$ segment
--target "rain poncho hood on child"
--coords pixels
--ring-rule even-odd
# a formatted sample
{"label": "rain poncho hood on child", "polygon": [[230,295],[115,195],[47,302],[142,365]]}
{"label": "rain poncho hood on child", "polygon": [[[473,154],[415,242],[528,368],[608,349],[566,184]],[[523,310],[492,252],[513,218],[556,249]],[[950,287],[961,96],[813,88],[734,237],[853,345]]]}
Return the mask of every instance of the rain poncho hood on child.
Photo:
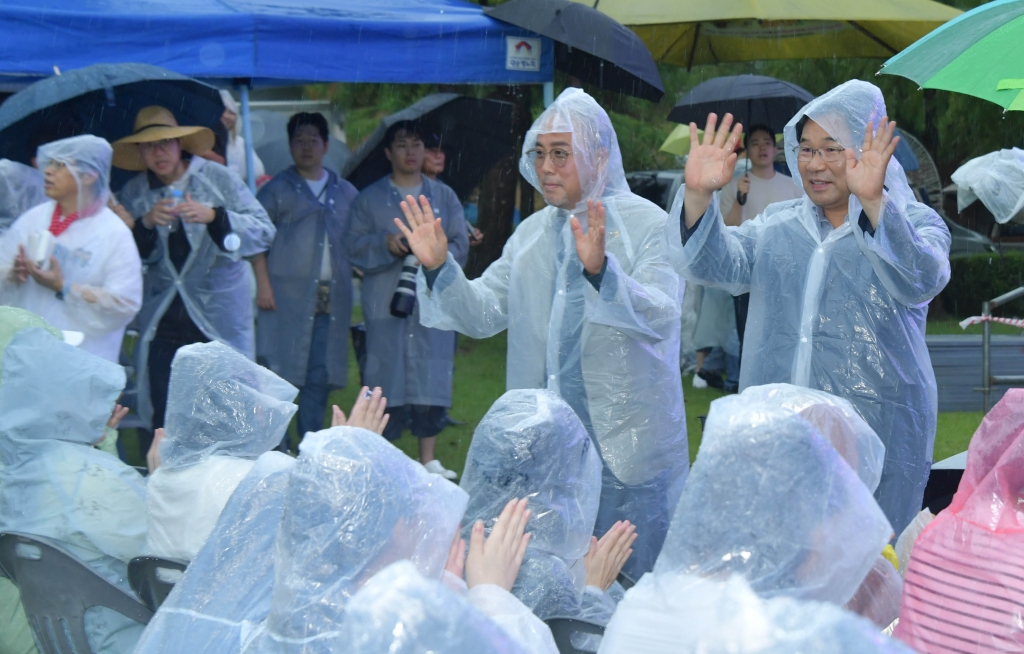
{"label": "rain poncho hood on child", "polygon": [[970,652],[1016,651],[1024,647],[1024,602],[1024,567],[1019,554],[1024,546],[1024,389],[1009,389],[1000,402],[989,411],[971,440],[963,478],[950,506],[935,517],[919,536],[910,555],[896,636],[921,652],[965,651]]}
{"label": "rain poncho hood on child", "polygon": [[440,580],[450,548],[466,506],[467,495],[451,482],[433,474],[375,433],[360,428],[338,427],[307,435],[300,445],[300,454],[290,475],[275,551],[275,578],[271,609],[266,622],[266,630],[252,651],[300,651],[308,639],[333,631],[351,596],[377,572],[400,559],[409,559],[426,578]]}
{"label": "rain poncho hood on child", "polygon": [[615,132],[605,111],[581,89],[567,89],[535,122],[524,143],[520,169],[530,182],[540,188],[530,153],[539,134],[561,129],[572,132],[573,157],[585,197],[574,214],[587,229],[586,199],[600,200],[606,209],[606,266],[598,288],[584,278],[570,226],[570,211],[547,205],[523,222],[506,244],[501,257],[479,278],[469,281],[450,256],[430,288],[423,273],[418,275],[418,303],[423,325],[455,330],[474,338],[485,338],[508,329],[507,390],[544,387],[564,398],[598,446],[607,477],[603,485],[607,496],[598,515],[597,530],[601,534],[618,518],[635,522],[639,536],[627,569],[637,576],[650,568],[667,527],[668,515],[688,470],[685,418],[678,367],[681,285],[667,258],[664,211],[628,191]]}
{"label": "rain poncho hood on child", "polygon": [[531,516],[527,531],[532,534],[524,561],[512,593],[541,617],[568,616],[576,612],[586,583],[582,558],[588,551],[597,515],[601,484],[601,463],[595,448],[579,419],[566,402],[552,392],[538,389],[521,389],[507,392],[493,404],[474,432],[460,486],[469,496],[462,536],[468,541],[474,522],[482,520],[488,533],[508,502],[514,499],[527,498]]}
{"label": "rain poncho hood on child", "polygon": [[112,153],[112,147],[105,139],[91,135],[82,135],[56,141],[40,146],[37,151],[36,163],[39,170],[43,172],[52,161],[64,165],[74,178],[78,187],[78,211],[82,216],[94,214],[99,208],[106,207],[111,194],[109,188]]}
{"label": "rain poncho hood on child", "polygon": [[232,348],[217,342],[187,345],[178,350],[173,361],[169,386],[165,428],[166,435],[160,446],[161,468],[173,468],[194,465],[211,456],[228,456],[254,460],[280,443],[297,408],[293,402],[299,390],[266,368],[251,361]]}
{"label": "rain poncho hood on child", "polygon": [[809,422],[834,448],[872,492],[877,488],[882,472],[886,449],[875,432],[863,419],[849,401],[819,390],[785,384],[766,384],[745,389],[740,396],[752,402],[763,403],[795,412]]}
{"label": "rain poncho hood on child", "polygon": [[997,223],[1004,224],[1013,220],[1017,222],[1024,221],[1024,150],[1014,148],[998,150],[972,159],[963,164],[952,174],[951,179],[957,186],[957,204],[959,213],[979,199],[990,212]]}
{"label": "rain poncho hood on child", "polygon": [[748,400],[742,394],[715,400],[708,415],[701,446],[653,573],[677,572],[721,579],[730,574],[742,575],[757,594],[765,598],[783,596],[845,604],[854,594],[893,533],[891,527],[866,486],[824,437],[809,422],[785,409]]}
{"label": "rain poncho hood on child", "polygon": [[19,216],[33,207],[46,202],[48,198],[45,194],[43,177],[40,171],[30,166],[6,159],[0,159],[0,235],[8,228]]}
{"label": "rain poncho hood on child", "polygon": [[[937,387],[924,337],[928,304],[949,280],[949,230],[934,210],[915,201],[899,163],[892,157],[886,171],[882,209],[873,233],[860,225],[862,208],[856,196],[850,195],[847,221],[837,229],[819,230],[823,212],[807,197],[769,205],[761,215],[737,227],[725,228],[716,196],[691,234],[682,234],[685,187],[678,193],[671,212],[668,240],[675,268],[690,281],[727,290],[734,295],[750,292],[749,314],[745,331],[740,389],[778,382],[819,389],[848,400],[885,445],[885,463],[875,496],[898,533],[918,512],[930,469],[937,417]],[[796,124],[805,115],[821,125],[841,144],[859,156],[866,125],[887,114],[880,89],[854,79],[811,101],[784,127],[786,155],[796,184],[802,184],[794,148],[798,146]]]}
{"label": "rain poncho hood on child", "polygon": [[352,654],[420,654],[428,652],[443,652],[447,654],[527,654],[525,650],[498,626],[468,602],[436,580],[425,578],[413,563],[407,560],[400,560],[378,572],[350,598],[342,619],[331,632],[306,644],[301,651],[310,654],[317,652],[329,653],[342,651]]}

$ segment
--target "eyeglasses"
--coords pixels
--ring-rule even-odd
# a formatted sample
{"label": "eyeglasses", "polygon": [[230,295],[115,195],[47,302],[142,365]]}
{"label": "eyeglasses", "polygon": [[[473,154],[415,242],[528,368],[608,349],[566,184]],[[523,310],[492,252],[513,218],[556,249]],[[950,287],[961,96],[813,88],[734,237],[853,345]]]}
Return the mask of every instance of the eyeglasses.
{"label": "eyeglasses", "polygon": [[568,159],[574,153],[560,148],[556,148],[547,153],[538,148],[528,151],[528,155],[532,160],[535,166],[539,168],[543,166],[545,158],[550,155],[555,166],[561,168],[565,166]]}
{"label": "eyeglasses", "polygon": [[139,143],[138,146],[141,151],[161,151],[165,152],[171,150],[171,143],[177,143],[178,139],[164,139],[156,141]]}
{"label": "eyeglasses", "polygon": [[838,147],[814,148],[798,146],[792,149],[797,156],[798,161],[806,163],[811,161],[816,152],[825,163],[835,163],[843,159],[845,148]]}
{"label": "eyeglasses", "polygon": [[68,166],[65,162],[54,160],[50,160],[46,162],[45,168],[52,168],[56,170],[64,169]]}

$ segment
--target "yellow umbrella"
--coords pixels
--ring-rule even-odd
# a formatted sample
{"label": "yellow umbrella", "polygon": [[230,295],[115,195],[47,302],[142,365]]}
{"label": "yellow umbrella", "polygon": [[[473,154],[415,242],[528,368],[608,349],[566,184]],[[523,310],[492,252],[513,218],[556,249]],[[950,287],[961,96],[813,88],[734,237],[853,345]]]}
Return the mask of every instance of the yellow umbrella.
{"label": "yellow umbrella", "polygon": [[704,64],[775,59],[851,57],[890,57],[943,23],[961,14],[959,10],[932,0],[857,0],[853,2],[829,0],[629,0],[576,0],[597,8],[635,31],[648,47],[656,61],[687,67]]}
{"label": "yellow umbrella", "polygon": [[[660,151],[679,156],[684,156],[688,154],[690,149],[690,141],[689,126],[680,124],[673,130],[659,149]],[[780,143],[784,135],[780,133],[776,135],[776,144]],[[698,128],[698,139],[703,137],[704,131]]]}

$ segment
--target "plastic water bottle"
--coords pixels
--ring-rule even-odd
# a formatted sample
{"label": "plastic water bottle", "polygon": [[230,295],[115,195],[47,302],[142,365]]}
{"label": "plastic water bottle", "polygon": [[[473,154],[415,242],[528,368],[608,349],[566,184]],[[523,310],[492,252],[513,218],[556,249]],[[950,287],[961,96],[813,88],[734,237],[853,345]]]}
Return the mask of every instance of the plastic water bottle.
{"label": "plastic water bottle", "polygon": [[[171,188],[169,198],[172,200],[173,206],[177,206],[184,202],[184,193],[179,189],[175,188]],[[180,218],[177,218],[167,227],[170,232],[176,231]]]}
{"label": "plastic water bottle", "polygon": [[390,312],[393,316],[400,318],[406,318],[413,312],[416,301],[416,283],[415,278],[419,265],[416,255],[410,254],[403,259],[402,268],[396,288],[391,301]]}

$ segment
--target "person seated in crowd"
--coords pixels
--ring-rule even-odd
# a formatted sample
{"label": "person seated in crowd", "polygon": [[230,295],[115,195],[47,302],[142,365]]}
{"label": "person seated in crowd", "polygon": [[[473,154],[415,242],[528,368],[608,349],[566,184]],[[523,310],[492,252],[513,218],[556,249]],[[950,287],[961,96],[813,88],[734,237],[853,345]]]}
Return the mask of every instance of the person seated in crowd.
{"label": "person seated in crowd", "polygon": [[1024,496],[1024,389],[1010,389],[986,415],[970,442],[964,473],[950,506],[938,514],[917,538],[909,557],[899,621],[893,634],[921,653],[1020,651],[1022,644],[1022,595],[1024,584],[1019,553],[1024,545],[1024,524],[1021,507]]}
{"label": "person seated in crowd", "polygon": [[269,252],[255,256],[252,263],[257,283],[257,359],[300,389],[297,427],[298,437],[324,428],[324,416],[330,391],[347,385],[349,338],[353,298],[352,267],[346,257],[342,238],[352,201],[358,193],[353,185],[322,165],[330,143],[327,121],[320,113],[297,113],[288,120],[287,133],[294,164],[261,188],[257,196],[278,230]]}
{"label": "person seated in crowd", "polygon": [[193,559],[214,526],[227,501],[239,483],[251,470],[257,458],[278,444],[297,408],[292,402],[298,392],[294,386],[224,344],[212,342],[188,345],[178,350],[172,363],[165,428],[157,431],[154,446],[158,448],[158,455],[149,459],[154,468],[147,479],[148,524],[145,553],[155,556],[188,561]]}
{"label": "person seated in crowd", "polygon": [[38,149],[37,162],[44,175],[46,195],[52,200],[29,210],[18,218],[0,239],[0,303],[25,309],[37,314],[58,329],[84,333],[81,349],[114,363],[118,362],[125,329],[139,311],[142,303],[142,266],[130,232],[120,218],[108,208],[112,147],[102,138],[86,135],[48,143]]}
{"label": "person seated in crowd", "polygon": [[530,543],[512,593],[541,618],[576,617],[604,625],[614,610],[616,600],[607,592],[631,552],[635,528],[627,522],[618,524],[599,541],[592,536],[597,515],[601,481],[601,459],[581,422],[566,402],[549,390],[521,389],[506,392],[489,410],[474,432],[460,486],[469,496],[463,537],[468,537],[475,521],[483,520],[488,531],[501,508],[514,498],[526,497],[533,516],[530,526]]}
{"label": "person seated in crowd", "polygon": [[[248,264],[241,260],[268,250],[276,232],[269,216],[235,172],[198,156],[211,148],[215,137],[207,127],[179,126],[173,113],[164,107],[152,106],[141,109],[136,117],[133,134],[114,142],[114,165],[125,170],[140,171],[119,193],[120,201],[137,222],[132,232],[141,258],[147,265],[145,293],[137,322],[141,336],[135,348],[139,417],[153,428],[163,428],[171,363],[179,346],[212,340],[228,344],[249,358],[255,359],[254,313]],[[143,438],[143,450],[148,450],[149,442]]]}
{"label": "person seated in crowd", "polygon": [[[110,454],[92,448],[103,436],[106,423],[125,384],[124,368],[63,342],[61,333],[36,316],[12,308],[0,309],[0,344],[3,348],[0,391],[0,532],[20,532],[55,540],[108,581],[127,593],[133,593],[126,580],[128,560],[140,554],[145,542],[145,482],[138,472]],[[131,652],[144,626],[104,607],[90,607],[85,614],[85,630],[93,653],[124,654]],[[13,647],[28,631],[23,611],[8,615],[16,624],[0,625],[1,641]],[[0,601],[21,604],[16,593],[5,579]]]}
{"label": "person seated in crowd", "polygon": [[629,192],[616,134],[607,113],[583,90],[570,87],[534,123],[524,141],[519,170],[549,204],[518,226],[497,260],[477,279],[469,280],[448,250],[448,236],[436,221],[429,199],[407,195],[401,206],[405,221],[393,219],[422,265],[416,283],[421,323],[436,329],[453,329],[473,338],[487,338],[508,329],[506,389],[545,388],[558,393],[575,412],[598,448],[603,465],[601,497],[595,533],[599,537],[623,520],[636,525],[638,537],[624,571],[633,579],[650,570],[664,539],[673,507],[684,484],[689,464],[682,386],[679,370],[680,284],[667,256],[666,213],[652,203]]}
{"label": "person seated in crowd", "polygon": [[0,159],[0,236],[4,233],[17,218],[30,209],[47,201],[42,173],[34,167],[6,159]]}

